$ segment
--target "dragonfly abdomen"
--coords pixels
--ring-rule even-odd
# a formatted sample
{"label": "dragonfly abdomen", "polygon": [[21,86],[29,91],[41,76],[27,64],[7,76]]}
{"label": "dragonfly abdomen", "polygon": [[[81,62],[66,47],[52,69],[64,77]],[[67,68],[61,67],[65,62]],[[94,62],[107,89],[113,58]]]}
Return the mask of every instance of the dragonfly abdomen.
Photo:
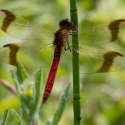
{"label": "dragonfly abdomen", "polygon": [[61,54],[61,47],[57,46],[55,49],[54,53],[54,57],[53,61],[49,74],[48,78],[44,92],[43,99],[43,103],[46,101],[50,94],[51,93],[55,78],[59,63]]}

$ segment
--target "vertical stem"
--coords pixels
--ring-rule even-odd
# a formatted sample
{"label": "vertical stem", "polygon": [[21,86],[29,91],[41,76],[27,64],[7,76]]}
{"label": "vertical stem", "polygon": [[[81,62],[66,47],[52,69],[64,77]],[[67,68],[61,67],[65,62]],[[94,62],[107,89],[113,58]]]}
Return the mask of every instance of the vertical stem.
{"label": "vertical stem", "polygon": [[[80,112],[80,91],[79,76],[79,54],[75,51],[73,51],[73,61],[72,59],[73,63],[73,102],[74,118],[74,125],[80,125],[80,117],[81,119]],[[76,29],[78,26],[78,22],[77,7],[76,0],[70,0],[70,11],[71,19],[74,25],[73,29]],[[78,40],[78,36],[77,34],[73,36],[72,37],[72,42],[73,46],[75,43],[76,47],[75,49],[77,49],[79,48]]]}

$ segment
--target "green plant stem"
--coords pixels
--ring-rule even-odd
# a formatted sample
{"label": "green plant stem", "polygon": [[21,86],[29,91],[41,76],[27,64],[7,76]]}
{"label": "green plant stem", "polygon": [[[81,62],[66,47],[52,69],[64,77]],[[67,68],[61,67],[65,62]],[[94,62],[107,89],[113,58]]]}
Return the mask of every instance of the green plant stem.
{"label": "green plant stem", "polygon": [[[75,51],[73,51],[73,102],[74,118],[74,125],[80,125],[80,117],[81,119],[80,110],[80,91],[79,76],[79,54]],[[73,25],[73,29],[76,29],[78,26],[78,18],[77,9],[76,0],[70,0],[70,11],[71,19],[73,23],[74,27]],[[74,48],[74,50],[79,48],[78,39],[78,35],[76,34],[77,35],[73,35],[72,38],[72,45],[74,45],[75,43],[76,48],[72,47]]]}

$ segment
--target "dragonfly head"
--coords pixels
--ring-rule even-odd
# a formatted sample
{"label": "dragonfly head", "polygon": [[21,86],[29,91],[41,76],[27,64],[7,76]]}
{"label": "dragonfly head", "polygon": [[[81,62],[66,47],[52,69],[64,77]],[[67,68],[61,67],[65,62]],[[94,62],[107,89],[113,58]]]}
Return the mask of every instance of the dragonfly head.
{"label": "dragonfly head", "polygon": [[63,28],[69,30],[73,27],[73,24],[71,20],[69,19],[63,19],[65,20],[61,20],[59,23],[60,28]]}

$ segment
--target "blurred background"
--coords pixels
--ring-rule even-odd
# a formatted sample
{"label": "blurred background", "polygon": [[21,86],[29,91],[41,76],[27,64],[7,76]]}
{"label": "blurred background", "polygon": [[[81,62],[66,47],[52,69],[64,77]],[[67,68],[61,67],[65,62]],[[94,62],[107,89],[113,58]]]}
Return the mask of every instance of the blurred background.
{"label": "blurred background", "polygon": [[[85,74],[80,74],[81,90],[81,114],[82,118],[81,121],[81,125],[125,125],[125,70],[109,73]],[[58,23],[61,19],[70,18],[70,14],[69,1],[65,0],[6,0],[0,2],[0,9],[5,9],[9,10],[26,19],[32,22],[46,26],[55,31],[58,29]],[[125,19],[125,1],[123,0],[78,0],[78,6],[79,26],[85,26],[85,27],[93,25],[104,24],[117,19]],[[50,117],[53,115],[55,109],[58,102],[60,96],[66,84],[72,81],[72,73],[67,71],[58,70],[58,73],[55,80],[55,84],[52,92],[49,98],[45,104],[43,104],[40,110],[40,115],[41,125]],[[4,110],[9,106],[14,109],[21,114],[20,107],[20,103],[17,97],[11,93],[4,87],[0,83],[0,118],[2,115]],[[71,93],[71,97],[69,102],[65,110],[59,125],[66,125],[73,124],[73,118],[72,95],[72,91]],[[125,39],[120,39],[113,43],[107,44],[100,47],[99,48],[108,50],[112,50],[117,51],[125,55],[125,50],[124,52],[125,44]],[[6,80],[14,85],[11,75],[10,70],[14,70],[16,69],[0,61],[0,78]],[[0,47],[8,43],[22,42],[19,40],[11,37],[1,31],[0,34]],[[45,68],[43,72],[44,72],[43,82],[45,85],[49,69],[49,68]],[[13,124],[13,118],[10,112],[9,119],[7,125]]]}

